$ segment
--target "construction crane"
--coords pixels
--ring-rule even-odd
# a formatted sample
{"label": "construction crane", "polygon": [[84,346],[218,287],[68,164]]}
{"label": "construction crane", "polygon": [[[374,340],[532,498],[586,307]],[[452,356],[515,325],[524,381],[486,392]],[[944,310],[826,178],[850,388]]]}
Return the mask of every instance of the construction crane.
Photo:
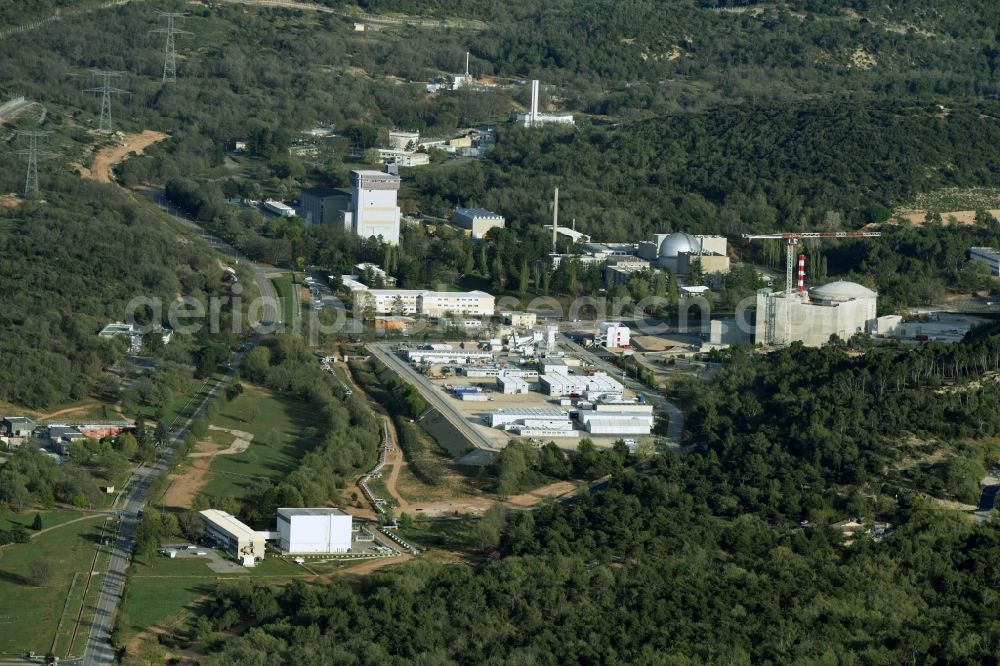
{"label": "construction crane", "polygon": [[[802,241],[806,239],[845,238],[868,238],[881,237],[881,232],[865,231],[848,231],[844,232],[782,232],[766,234],[742,234],[747,241],[772,239],[779,240],[785,240],[787,248],[785,298],[790,299],[793,292],[793,270],[795,263],[795,248]],[[786,302],[785,340],[785,344],[790,344],[791,332],[791,304]],[[800,278],[802,274],[802,269],[800,265]]]}

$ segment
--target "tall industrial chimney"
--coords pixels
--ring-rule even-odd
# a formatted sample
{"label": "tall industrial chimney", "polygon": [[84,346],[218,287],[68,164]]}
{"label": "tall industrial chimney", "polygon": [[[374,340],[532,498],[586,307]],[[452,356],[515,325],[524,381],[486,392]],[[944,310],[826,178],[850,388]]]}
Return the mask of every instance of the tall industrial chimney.
{"label": "tall industrial chimney", "polygon": [[553,254],[557,253],[557,239],[558,219],[559,197],[559,191],[556,187],[554,191],[553,218],[552,226],[553,230],[552,235],[552,248]]}
{"label": "tall industrial chimney", "polygon": [[797,291],[801,293],[805,291],[805,265],[806,257],[804,254],[800,254],[798,258],[798,270]]}
{"label": "tall industrial chimney", "polygon": [[469,76],[469,59],[470,55],[468,51],[467,51],[466,55],[466,59],[465,76],[467,79]]}
{"label": "tall industrial chimney", "polygon": [[538,108],[539,80],[532,80],[531,99],[531,106],[529,116],[529,124],[535,124],[538,118]]}

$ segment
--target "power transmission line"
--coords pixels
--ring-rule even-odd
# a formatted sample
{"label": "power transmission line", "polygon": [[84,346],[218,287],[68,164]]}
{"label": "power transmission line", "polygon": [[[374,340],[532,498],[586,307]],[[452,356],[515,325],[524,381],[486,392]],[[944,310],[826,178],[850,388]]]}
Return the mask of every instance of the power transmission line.
{"label": "power transmission line", "polygon": [[129,94],[127,91],[114,87],[111,82],[113,78],[119,78],[124,76],[124,72],[107,70],[91,69],[91,74],[104,80],[100,87],[88,88],[85,92],[98,92],[102,93],[102,103],[101,114],[99,124],[99,132],[106,134],[111,134],[113,130],[111,107],[111,94]]}
{"label": "power transmission line", "polygon": [[172,12],[166,12],[157,10],[157,14],[161,17],[166,18],[167,23],[166,27],[153,30],[150,32],[157,33],[161,33],[166,35],[164,66],[162,82],[171,82],[176,81],[176,59],[175,36],[180,35],[190,36],[194,33],[179,29],[175,25],[175,20],[186,16],[188,14]]}
{"label": "power transmission line", "polygon": [[29,142],[29,148],[17,151],[17,154],[27,156],[28,162],[24,194],[25,199],[36,198],[39,192],[37,166],[39,157],[47,157],[54,154],[39,147],[39,140],[52,132],[44,131],[26,131],[18,130],[16,135],[28,138]]}

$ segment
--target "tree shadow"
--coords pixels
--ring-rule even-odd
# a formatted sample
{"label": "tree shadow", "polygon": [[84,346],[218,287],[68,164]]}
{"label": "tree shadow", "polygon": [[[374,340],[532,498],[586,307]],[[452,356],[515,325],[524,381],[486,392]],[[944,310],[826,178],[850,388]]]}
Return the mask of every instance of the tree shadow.
{"label": "tree shadow", "polygon": [[0,570],[0,581],[11,583],[22,586],[32,586],[27,578],[19,574],[3,570]]}

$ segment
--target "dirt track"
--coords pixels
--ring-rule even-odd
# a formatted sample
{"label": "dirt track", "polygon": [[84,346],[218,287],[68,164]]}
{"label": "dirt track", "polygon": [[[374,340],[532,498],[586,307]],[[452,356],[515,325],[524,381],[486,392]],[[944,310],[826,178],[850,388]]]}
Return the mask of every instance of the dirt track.
{"label": "dirt track", "polygon": [[140,154],[149,146],[167,138],[166,134],[150,130],[146,130],[138,134],[125,135],[120,145],[110,146],[99,151],[95,154],[91,168],[78,167],[83,177],[105,183],[114,183],[111,171],[114,167],[133,152]]}
{"label": "dirt track", "polygon": [[179,474],[173,474],[169,477],[171,484],[165,493],[163,499],[164,506],[186,509],[190,509],[194,498],[203,486],[207,483],[210,468],[214,457],[218,452],[212,442],[199,442],[197,446],[198,450],[190,456],[192,460],[190,466],[186,469],[181,470]]}
{"label": "dirt track", "polygon": [[[976,210],[964,210],[962,211],[942,212],[940,215],[942,222],[942,226],[948,226],[954,222],[960,226],[964,226],[975,225]],[[915,212],[904,213],[897,216],[910,222],[914,226],[920,227],[924,224],[926,213],[925,211],[913,211]],[[1000,209],[994,209],[986,211],[991,215],[1000,219]]]}
{"label": "dirt track", "polygon": [[[223,428],[215,426],[209,426],[209,430],[225,432],[233,435],[235,437],[231,445],[224,449],[207,449],[189,454],[191,458],[196,458],[213,457],[219,455],[231,455],[245,452],[249,447],[253,439],[253,434],[245,431]],[[201,443],[211,445],[211,443]]]}

